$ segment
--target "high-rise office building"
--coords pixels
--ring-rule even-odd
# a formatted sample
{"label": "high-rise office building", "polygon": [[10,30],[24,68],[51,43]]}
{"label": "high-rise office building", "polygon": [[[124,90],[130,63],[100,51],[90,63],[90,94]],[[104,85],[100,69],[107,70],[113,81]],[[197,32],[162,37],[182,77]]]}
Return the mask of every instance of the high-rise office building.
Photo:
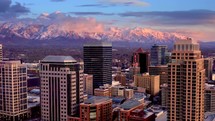
{"label": "high-rise office building", "polygon": [[84,103],[81,103],[80,106],[80,120],[83,121],[111,121],[112,119],[112,99],[111,99],[107,97],[103,97],[95,96],[91,98],[84,101]]}
{"label": "high-rise office building", "polygon": [[24,120],[28,117],[27,104],[27,71],[26,66],[22,65],[20,61],[3,61],[1,62],[0,63],[0,98],[0,120],[3,121],[17,121]]}
{"label": "high-rise office building", "polygon": [[0,61],[4,60],[3,59],[3,48],[1,43],[0,45]]}
{"label": "high-rise office building", "polygon": [[199,44],[193,41],[193,40],[189,38],[185,40],[179,40],[175,42],[174,47],[172,54],[172,63],[168,63],[168,71],[169,75],[168,80],[168,90],[169,94],[168,99],[168,121],[203,121],[204,119],[204,101],[205,77],[204,60],[202,57],[201,52],[199,46]]}
{"label": "high-rise office building", "polygon": [[214,59],[212,58],[205,58],[204,60],[204,64],[206,79],[208,80],[212,80],[213,68],[213,63]]}
{"label": "high-rise office building", "polygon": [[41,88],[41,117],[42,121],[67,121],[67,119],[71,116],[77,115],[79,112],[79,104],[83,102],[84,95],[83,94],[83,65],[79,63],[73,58],[70,56],[46,56],[40,63]]}
{"label": "high-rise office building", "polygon": [[148,68],[150,64],[150,59],[149,61],[150,57],[150,55],[147,51],[146,53],[142,48],[140,48],[134,52],[132,59],[132,66],[135,67],[140,67],[140,73],[144,73],[148,72]]}
{"label": "high-rise office building", "polygon": [[161,65],[159,66],[149,66],[149,75],[160,75],[160,85],[165,84],[163,83],[167,83],[168,79],[168,66],[166,65]]}
{"label": "high-rise office building", "polygon": [[167,56],[168,53],[167,46],[159,45],[154,45],[153,47],[152,45],[151,52],[151,65],[155,66],[159,65],[163,65],[167,64],[167,60],[168,60],[166,56]]}
{"label": "high-rise office building", "polygon": [[99,86],[103,86],[105,84],[112,84],[112,71],[111,73],[112,67],[112,45],[111,43],[99,42],[97,43],[89,43],[84,45],[84,72],[88,74],[93,75],[93,88],[99,88]]}

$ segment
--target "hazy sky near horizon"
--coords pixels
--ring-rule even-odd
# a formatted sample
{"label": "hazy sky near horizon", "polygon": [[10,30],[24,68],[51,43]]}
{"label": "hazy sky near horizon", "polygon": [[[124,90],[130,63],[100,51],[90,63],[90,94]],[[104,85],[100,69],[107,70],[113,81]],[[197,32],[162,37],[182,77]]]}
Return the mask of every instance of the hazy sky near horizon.
{"label": "hazy sky near horizon", "polygon": [[[124,27],[134,28],[135,27],[149,28],[156,29],[164,31],[177,32],[182,33],[188,35],[197,39],[209,41],[215,40],[215,0],[0,0],[0,21],[11,21],[24,19],[28,18],[33,19],[37,19],[42,16],[50,16],[52,15],[51,19],[57,19],[61,20],[68,17],[61,17],[64,16],[70,16],[76,18],[93,18],[93,20],[102,24],[106,27],[114,26],[123,28]],[[61,16],[54,16],[54,14],[59,14],[60,12]]]}

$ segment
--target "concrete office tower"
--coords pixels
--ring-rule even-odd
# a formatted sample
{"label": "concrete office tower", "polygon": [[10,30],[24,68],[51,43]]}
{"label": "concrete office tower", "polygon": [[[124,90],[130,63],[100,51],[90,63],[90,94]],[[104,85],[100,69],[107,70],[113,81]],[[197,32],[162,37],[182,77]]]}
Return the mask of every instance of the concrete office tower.
{"label": "concrete office tower", "polygon": [[150,56],[148,52],[146,52],[141,48],[140,48],[134,52],[132,59],[132,63],[133,67],[140,67],[140,73],[144,73],[148,72],[148,67],[150,64]]}
{"label": "concrete office tower", "polygon": [[83,121],[112,121],[112,99],[111,99],[107,97],[103,97],[95,96],[91,98],[84,101],[84,103],[80,104],[80,120]]}
{"label": "concrete office tower", "polygon": [[193,40],[189,38],[186,40],[180,40],[175,42],[174,47],[172,54],[172,63],[168,63],[168,71],[169,75],[168,80],[168,88],[169,94],[168,103],[169,101],[168,108],[168,121],[203,121],[204,119],[204,99],[205,77],[204,60],[202,57],[201,52],[199,48],[199,44],[193,41]]}
{"label": "concrete office tower", "polygon": [[205,109],[205,112],[215,112],[215,85],[206,84],[205,87],[205,107],[204,105]]}
{"label": "concrete office tower", "polygon": [[163,83],[167,83],[168,79],[168,66],[166,65],[163,65],[159,66],[150,66],[149,69],[149,75],[160,75],[160,85],[165,84]]}
{"label": "concrete office tower", "polygon": [[204,64],[206,79],[208,80],[212,80],[213,68],[213,63],[214,59],[212,58],[205,58],[204,60]]}
{"label": "concrete office tower", "polygon": [[79,111],[79,104],[83,102],[83,70],[83,66],[70,56],[46,56],[40,63],[41,88],[41,117],[42,121],[65,121],[71,116],[77,115]]}
{"label": "concrete office tower", "polygon": [[93,95],[93,75],[84,74],[84,90],[87,94],[92,95]]}
{"label": "concrete office tower", "polygon": [[22,62],[18,61],[4,61],[0,62],[0,93],[1,91],[0,96],[0,120],[3,121],[17,121],[24,120],[28,117],[27,114],[27,70],[25,66],[20,63]]}
{"label": "concrete office tower", "polygon": [[148,93],[154,96],[158,94],[160,90],[160,76],[158,75],[154,75],[145,74],[141,75],[136,75],[134,76],[134,80],[135,86],[145,88],[147,93]]}
{"label": "concrete office tower", "polygon": [[112,67],[112,44],[110,43],[103,42],[100,42],[96,43],[89,43],[84,45],[84,72],[88,74],[93,75],[93,88],[99,88],[99,86],[103,86],[105,84],[112,84],[112,71],[111,73]]}
{"label": "concrete office tower", "polygon": [[0,45],[0,61],[4,60],[3,59],[3,48],[1,43]]}
{"label": "concrete office tower", "polygon": [[166,65],[167,63],[167,59],[168,61],[167,57],[168,49],[167,51],[167,46],[159,45],[154,45],[153,47],[152,45],[151,52],[151,65],[155,66],[160,65]]}

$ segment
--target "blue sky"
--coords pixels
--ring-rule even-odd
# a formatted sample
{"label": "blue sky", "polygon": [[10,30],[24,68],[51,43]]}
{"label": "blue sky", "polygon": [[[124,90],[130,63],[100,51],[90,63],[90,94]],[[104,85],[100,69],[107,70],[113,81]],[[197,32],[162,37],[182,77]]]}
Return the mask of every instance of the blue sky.
{"label": "blue sky", "polygon": [[6,21],[18,19],[28,18],[37,19],[42,13],[46,13],[51,14],[57,11],[59,11],[66,16],[90,18],[93,18],[97,21],[102,23],[106,26],[129,27],[137,27],[150,28],[168,31],[179,32],[186,32],[194,35],[201,35],[202,39],[207,38],[207,40],[215,40],[214,30],[215,26],[215,0],[0,0],[0,21]]}

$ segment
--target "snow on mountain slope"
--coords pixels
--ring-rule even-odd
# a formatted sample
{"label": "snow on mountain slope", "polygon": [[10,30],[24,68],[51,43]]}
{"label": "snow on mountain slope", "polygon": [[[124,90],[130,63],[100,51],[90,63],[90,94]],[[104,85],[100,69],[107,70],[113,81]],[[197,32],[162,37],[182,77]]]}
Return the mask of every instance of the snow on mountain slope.
{"label": "snow on mountain slope", "polygon": [[69,39],[92,39],[110,41],[125,41],[132,42],[153,43],[167,43],[172,42],[178,39],[182,39],[186,37],[178,33],[163,32],[161,31],[151,29],[143,28],[120,28],[114,27],[106,28],[105,31],[97,32],[93,31],[94,28],[92,28],[92,32],[85,32],[83,27],[81,31],[73,28],[73,26],[66,22],[64,23],[46,25],[32,24],[25,24],[21,22],[18,23],[5,23],[0,25],[0,37],[2,38],[9,37],[17,37],[32,40],[49,40],[54,39],[59,37],[63,37]]}

